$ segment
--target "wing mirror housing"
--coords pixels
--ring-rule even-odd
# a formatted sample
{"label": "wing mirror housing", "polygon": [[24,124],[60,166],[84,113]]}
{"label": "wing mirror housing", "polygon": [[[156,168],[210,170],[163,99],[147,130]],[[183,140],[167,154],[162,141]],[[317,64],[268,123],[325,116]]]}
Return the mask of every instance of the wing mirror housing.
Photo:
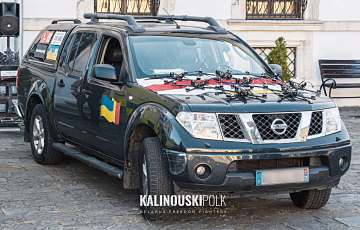
{"label": "wing mirror housing", "polygon": [[269,64],[269,65],[273,70],[275,74],[279,74],[279,77],[282,77],[283,73],[282,72],[282,67],[280,65],[276,64]]}
{"label": "wing mirror housing", "polygon": [[118,83],[118,76],[117,76],[115,68],[111,65],[107,64],[96,64],[98,65],[94,65],[92,69],[92,77],[103,80],[109,81],[112,83]]}

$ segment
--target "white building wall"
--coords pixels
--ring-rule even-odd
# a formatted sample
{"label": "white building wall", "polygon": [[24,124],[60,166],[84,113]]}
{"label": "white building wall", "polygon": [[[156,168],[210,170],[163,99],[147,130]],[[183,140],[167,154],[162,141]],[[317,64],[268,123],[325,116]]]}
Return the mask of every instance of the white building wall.
{"label": "white building wall", "polygon": [[38,35],[39,31],[24,31],[23,36],[24,36],[23,39],[23,49],[24,49],[23,53],[25,56],[25,54],[29,47],[32,43],[36,36]]}
{"label": "white building wall", "polygon": [[63,0],[59,1],[55,0],[23,0],[23,5],[24,13],[23,11],[24,18],[47,18],[51,19],[58,18],[76,18],[77,14],[77,0]]}
{"label": "white building wall", "polygon": [[359,0],[322,0],[320,1],[319,12],[319,20],[337,21],[342,20],[360,20],[360,16],[359,12],[360,2]]}
{"label": "white building wall", "polygon": [[182,15],[203,16],[209,16],[213,17],[217,19],[229,19],[231,15],[231,1],[233,0],[177,0],[175,6],[175,10],[174,8],[173,14],[178,15]]}
{"label": "white building wall", "polygon": [[332,59],[334,60],[339,59],[360,60],[360,47],[359,43],[360,39],[360,32],[313,32],[313,57],[314,65],[313,74],[315,77],[320,79],[320,73],[318,63],[317,61],[320,59]]}

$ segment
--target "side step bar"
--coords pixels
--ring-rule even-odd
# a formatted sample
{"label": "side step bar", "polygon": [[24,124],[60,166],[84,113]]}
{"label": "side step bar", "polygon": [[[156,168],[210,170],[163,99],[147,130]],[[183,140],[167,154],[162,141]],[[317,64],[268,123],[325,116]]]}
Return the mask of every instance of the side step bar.
{"label": "side step bar", "polygon": [[103,171],[118,178],[122,179],[124,174],[123,170],[120,169],[110,165],[95,158],[82,153],[60,143],[53,143],[52,147],[57,150],[87,164]]}
{"label": "side step bar", "polygon": [[1,127],[0,125],[0,132],[20,132],[21,131],[19,127]]}

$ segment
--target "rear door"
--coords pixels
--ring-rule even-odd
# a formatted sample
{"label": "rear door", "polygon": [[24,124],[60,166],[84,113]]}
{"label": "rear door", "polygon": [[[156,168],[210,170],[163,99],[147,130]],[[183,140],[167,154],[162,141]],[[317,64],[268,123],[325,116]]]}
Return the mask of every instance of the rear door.
{"label": "rear door", "polygon": [[65,45],[59,64],[55,88],[54,102],[55,104],[54,108],[57,126],[62,135],[66,138],[80,143],[84,143],[82,122],[83,117],[80,109],[81,107],[81,98],[82,82],[87,71],[88,63],[92,50],[97,39],[96,33],[92,31],[86,31],[78,30],[73,32],[73,33]]}

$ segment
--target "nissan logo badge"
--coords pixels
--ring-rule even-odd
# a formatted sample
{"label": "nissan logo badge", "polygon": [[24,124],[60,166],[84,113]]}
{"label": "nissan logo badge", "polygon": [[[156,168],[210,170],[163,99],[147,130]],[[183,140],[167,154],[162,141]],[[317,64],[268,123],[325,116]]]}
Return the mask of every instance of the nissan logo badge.
{"label": "nissan logo badge", "polygon": [[287,128],[287,124],[281,119],[276,119],[272,122],[271,127],[271,129],[274,133],[278,135],[282,135],[286,132]]}

